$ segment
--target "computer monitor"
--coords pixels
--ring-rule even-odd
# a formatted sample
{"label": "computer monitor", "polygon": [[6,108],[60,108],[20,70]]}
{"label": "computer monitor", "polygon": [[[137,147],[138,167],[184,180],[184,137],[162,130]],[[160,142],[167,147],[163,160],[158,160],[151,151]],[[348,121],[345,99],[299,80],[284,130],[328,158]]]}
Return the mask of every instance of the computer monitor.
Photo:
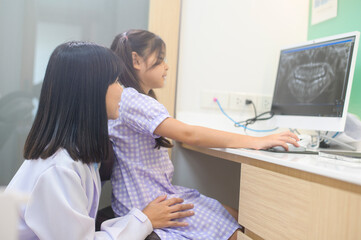
{"label": "computer monitor", "polygon": [[276,126],[283,127],[314,130],[339,131],[344,130],[351,89],[359,39],[360,32],[347,33],[315,40],[309,41],[305,43],[281,49],[277,76],[275,86],[271,110],[274,114],[274,119]]}

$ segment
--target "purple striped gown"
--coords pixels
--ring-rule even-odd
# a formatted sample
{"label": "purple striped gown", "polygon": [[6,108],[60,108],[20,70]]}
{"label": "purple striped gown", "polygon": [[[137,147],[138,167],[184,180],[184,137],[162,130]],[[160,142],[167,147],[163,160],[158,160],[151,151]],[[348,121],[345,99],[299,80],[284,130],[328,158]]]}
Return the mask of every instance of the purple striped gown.
{"label": "purple striped gown", "polygon": [[114,144],[114,148],[117,159],[114,164],[111,182],[113,190],[112,199],[112,207],[116,215],[120,216],[124,216],[134,207],[142,209],[150,202],[160,195],[167,194],[168,198],[177,197],[183,198],[185,203],[193,203],[195,215],[178,221],[188,221],[189,226],[185,227],[177,227],[158,229],[154,230],[162,240],[173,239],[198,239],[210,240],[227,239],[240,227],[237,222],[217,200],[204,196],[194,189],[189,189],[184,187],[171,185],[174,169],[166,148],[155,149],[155,138],[159,137],[153,133],[159,124],[170,116],[164,106],[154,99],[148,96],[138,93],[134,88],[125,88],[122,94],[121,101],[119,105],[119,119],[109,121],[109,134]]}

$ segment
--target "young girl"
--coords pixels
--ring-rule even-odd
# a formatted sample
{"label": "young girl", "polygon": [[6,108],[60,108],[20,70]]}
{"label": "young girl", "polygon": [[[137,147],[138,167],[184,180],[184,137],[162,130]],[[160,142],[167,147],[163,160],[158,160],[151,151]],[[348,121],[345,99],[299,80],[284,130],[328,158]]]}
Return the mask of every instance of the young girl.
{"label": "young girl", "polygon": [[108,154],[108,119],[116,119],[118,115],[118,105],[121,97],[122,89],[117,81],[121,71],[121,63],[118,57],[108,49],[87,42],[69,42],[56,47],[50,58],[42,87],[38,111],[24,147],[24,162],[7,187],[6,192],[16,191],[29,195],[30,201],[20,209],[19,239],[47,239],[58,240],[101,239],[144,239],[156,227],[179,226],[179,223],[171,220],[180,217],[186,217],[193,214],[188,211],[182,211],[192,207],[188,205],[180,205],[181,199],[174,199],[164,200],[165,196],[160,197],[150,203],[142,212],[134,208],[126,216],[106,221],[102,224],[101,231],[95,232],[95,217],[97,212],[101,187],[99,173],[99,167]]}
{"label": "young girl", "polygon": [[109,122],[109,134],[112,140],[117,159],[114,166],[112,177],[113,196],[112,201],[113,209],[117,216],[122,216],[133,207],[141,208],[145,206],[157,195],[166,193],[168,196],[181,197],[187,202],[193,203],[195,214],[192,218],[187,219],[189,226],[185,227],[167,228],[154,230],[161,239],[236,239],[235,231],[240,227],[235,218],[217,201],[200,194],[197,190],[172,185],[173,166],[169,158],[167,148],[173,146],[165,137],[189,144],[208,147],[246,148],[263,149],[278,145],[287,147],[287,141],[296,145],[297,136],[292,133],[288,132],[261,137],[254,137],[220,131],[202,127],[188,125],[171,117],[163,105],[158,102],[152,89],[162,87],[167,74],[168,66],[164,61],[165,57],[165,45],[161,38],[150,32],[142,30],[132,30],[116,36],[110,48],[126,63],[125,74],[120,77],[120,81],[125,87],[119,107],[120,118]]}

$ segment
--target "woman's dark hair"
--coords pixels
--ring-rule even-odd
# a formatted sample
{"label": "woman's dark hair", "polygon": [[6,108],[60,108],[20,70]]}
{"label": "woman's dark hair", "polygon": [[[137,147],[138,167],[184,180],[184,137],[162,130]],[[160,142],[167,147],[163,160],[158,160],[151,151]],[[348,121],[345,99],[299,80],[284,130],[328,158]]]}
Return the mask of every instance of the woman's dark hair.
{"label": "woman's dark hair", "polygon": [[108,146],[109,142],[108,129],[108,122],[105,102],[107,89],[121,74],[123,64],[118,57],[110,50],[92,43],[84,42],[68,42],[57,47],[50,57],[41,91],[38,110],[33,124],[24,147],[24,159],[30,159],[47,158],[51,156],[60,148],[66,149],[72,159],[82,161],[83,163],[100,162],[108,157]]}
{"label": "woman's dark hair", "polygon": [[[155,67],[163,62],[165,57],[165,51],[166,47],[164,41],[158,36],[151,32],[144,30],[130,30],[116,36],[111,45],[111,49],[124,61],[125,67],[124,71],[120,77],[121,84],[125,87],[131,87],[135,89],[140,93],[145,94],[152,97],[156,100],[156,95],[152,89],[147,93],[145,93],[140,84],[140,81],[137,76],[133,64],[132,52],[135,52],[146,61],[153,54],[155,54],[157,61],[149,68],[151,69]],[[161,137],[156,139],[156,143],[155,148],[165,147],[169,148],[173,147],[170,141],[163,137]]]}

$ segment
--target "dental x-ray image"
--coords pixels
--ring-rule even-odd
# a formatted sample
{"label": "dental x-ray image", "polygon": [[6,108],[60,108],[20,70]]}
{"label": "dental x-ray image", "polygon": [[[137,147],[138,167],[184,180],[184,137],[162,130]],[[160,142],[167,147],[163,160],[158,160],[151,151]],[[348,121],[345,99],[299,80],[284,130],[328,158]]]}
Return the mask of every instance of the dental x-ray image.
{"label": "dental x-ray image", "polygon": [[285,50],[281,53],[274,97],[274,104],[278,106],[273,110],[278,111],[282,111],[287,108],[287,115],[301,115],[326,116],[337,116],[342,114],[344,100],[345,98],[349,68],[353,44],[353,41],[342,41],[340,42],[330,43]]}

